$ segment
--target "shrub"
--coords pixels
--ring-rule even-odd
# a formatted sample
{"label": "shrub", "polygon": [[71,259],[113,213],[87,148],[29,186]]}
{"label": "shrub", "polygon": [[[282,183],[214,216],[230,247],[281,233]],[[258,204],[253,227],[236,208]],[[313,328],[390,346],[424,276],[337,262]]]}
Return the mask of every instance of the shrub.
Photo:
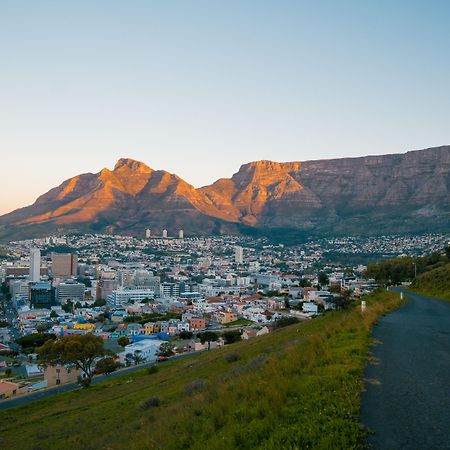
{"label": "shrub", "polygon": [[241,331],[237,330],[231,330],[233,331],[228,331],[224,332],[223,337],[226,345],[227,344],[231,344],[233,343],[241,340]]}
{"label": "shrub", "polygon": [[153,365],[147,368],[147,374],[154,374],[158,372],[159,370],[159,368],[155,365]]}
{"label": "shrub", "polygon": [[277,328],[279,328],[291,325],[299,322],[299,319],[295,317],[283,317],[277,320],[276,319],[275,326]]}
{"label": "shrub", "polygon": [[159,407],[161,403],[160,398],[156,396],[154,397],[150,397],[144,400],[140,403],[140,409],[145,410],[152,408]]}
{"label": "shrub", "polygon": [[232,353],[228,353],[225,357],[225,360],[230,363],[238,361],[240,359],[240,355],[239,354],[235,352],[230,352]]}
{"label": "shrub", "polygon": [[207,384],[206,380],[201,379],[197,379],[190,382],[185,386],[185,394],[188,395],[194,395],[194,394],[202,391],[206,388]]}

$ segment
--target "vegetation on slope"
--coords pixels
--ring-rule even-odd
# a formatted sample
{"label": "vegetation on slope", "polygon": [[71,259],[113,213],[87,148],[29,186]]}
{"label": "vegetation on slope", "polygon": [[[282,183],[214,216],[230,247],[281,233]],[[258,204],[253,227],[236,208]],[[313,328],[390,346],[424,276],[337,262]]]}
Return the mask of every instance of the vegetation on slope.
{"label": "vegetation on slope", "polygon": [[450,247],[445,247],[442,252],[435,252],[430,255],[421,257],[401,257],[393,258],[378,262],[368,264],[367,269],[364,275],[368,278],[374,278],[378,283],[387,284],[398,284],[402,282],[406,282],[413,281],[416,275],[420,275],[445,265],[449,263],[450,259]]}
{"label": "vegetation on slope", "polygon": [[425,295],[436,297],[450,301],[450,263],[429,271],[417,277],[417,279],[411,284],[410,289],[414,292]]}
{"label": "vegetation on slope", "polygon": [[380,315],[400,305],[399,294],[379,292],[365,298],[368,306],[363,314],[358,307],[330,313],[308,322],[285,327],[271,334],[227,346],[221,349],[160,365],[158,371],[144,371],[108,381],[85,390],[73,392],[29,404],[25,407],[5,411],[0,414],[0,444],[1,448],[28,449],[170,449],[191,448],[198,449],[263,448],[268,449],[291,448],[339,448],[352,449],[364,447],[364,432],[359,423],[360,392],[363,387],[362,376],[370,342],[370,331]]}

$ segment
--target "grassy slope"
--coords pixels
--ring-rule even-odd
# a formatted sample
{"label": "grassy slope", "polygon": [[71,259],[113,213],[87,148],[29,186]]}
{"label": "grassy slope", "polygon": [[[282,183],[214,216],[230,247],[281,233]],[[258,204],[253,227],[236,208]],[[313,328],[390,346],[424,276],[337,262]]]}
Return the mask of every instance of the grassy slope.
{"label": "grassy slope", "polygon": [[[73,392],[0,413],[0,447],[19,449],[149,449],[196,448],[201,449],[260,448],[272,449],[287,448],[361,448],[364,433],[359,424],[359,397],[362,386],[362,373],[368,350],[370,330],[380,315],[398,306],[400,302],[397,294],[381,292],[367,298],[368,308],[363,315],[358,308],[332,313],[305,323],[293,325],[277,332],[194,357],[161,365],[158,373],[150,375],[143,371],[134,375],[112,380],[84,391]],[[193,380],[204,380],[208,383],[202,391],[190,395],[186,394],[186,385]],[[160,396],[162,406],[143,410],[140,406],[142,400],[153,396]],[[240,360],[228,363],[225,356],[230,353],[239,353]]]}
{"label": "grassy slope", "polygon": [[429,296],[436,297],[450,301],[450,263],[445,265],[424,273],[417,277],[417,279],[411,284],[410,290],[417,293]]}

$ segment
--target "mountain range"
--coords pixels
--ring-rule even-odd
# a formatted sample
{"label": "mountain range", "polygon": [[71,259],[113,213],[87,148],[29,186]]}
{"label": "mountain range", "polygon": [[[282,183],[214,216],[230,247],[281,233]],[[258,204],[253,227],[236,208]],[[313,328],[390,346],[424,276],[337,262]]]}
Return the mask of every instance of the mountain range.
{"label": "mountain range", "polygon": [[112,171],[106,168],[98,173],[87,173],[73,177],[41,196],[30,206],[16,210],[0,217],[0,240],[34,237],[63,232],[102,232],[143,236],[146,228],[150,228],[153,234],[160,234],[164,228],[173,236],[181,228],[188,235],[229,234],[260,234],[282,237],[341,235],[372,235],[448,231],[450,223],[450,145],[400,154],[295,162],[256,161],[245,164],[230,178],[222,178],[208,186],[196,188],[175,175],[163,170],[153,170],[144,163],[126,158],[120,159]]}

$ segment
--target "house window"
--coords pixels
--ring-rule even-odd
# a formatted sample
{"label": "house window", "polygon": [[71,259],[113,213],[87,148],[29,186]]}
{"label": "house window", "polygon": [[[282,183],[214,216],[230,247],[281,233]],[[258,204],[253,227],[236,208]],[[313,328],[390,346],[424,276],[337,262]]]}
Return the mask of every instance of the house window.
{"label": "house window", "polygon": [[60,385],[61,384],[61,380],[59,379],[56,380],[56,385]]}

